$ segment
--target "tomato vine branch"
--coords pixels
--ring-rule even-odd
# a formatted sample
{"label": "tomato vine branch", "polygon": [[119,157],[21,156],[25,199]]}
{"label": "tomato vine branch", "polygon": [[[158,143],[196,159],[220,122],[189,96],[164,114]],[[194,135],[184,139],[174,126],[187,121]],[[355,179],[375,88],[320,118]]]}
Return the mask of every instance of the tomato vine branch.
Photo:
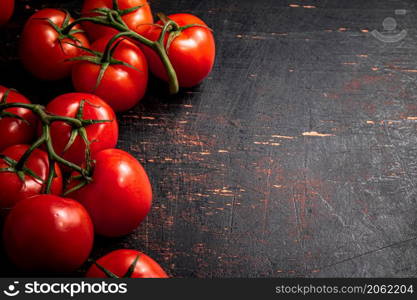
{"label": "tomato vine branch", "polygon": [[[81,101],[79,109],[75,118],[62,116],[51,114],[46,112],[44,107],[38,104],[33,104],[12,102],[7,103],[5,98],[0,103],[0,116],[5,117],[14,117],[8,115],[6,110],[12,108],[23,108],[32,111],[38,118],[41,123],[42,129],[42,134],[25,152],[17,162],[1,154],[0,158],[4,160],[9,167],[0,169],[0,172],[15,172],[19,177],[23,181],[26,174],[40,180],[39,176],[25,166],[27,160],[34,151],[44,145],[49,159],[49,170],[43,192],[50,193],[53,178],[56,177],[55,166],[57,162],[64,165],[80,174],[84,182],[86,183],[91,181],[92,162],[90,150],[90,145],[85,128],[87,126],[106,122],[110,122],[113,120],[91,120],[82,118],[84,105],[85,101]],[[73,130],[78,133],[86,145],[85,156],[86,164],[85,168],[67,160],[56,153],[52,142],[50,126],[54,122],[64,122],[72,126]],[[69,144],[74,142],[76,135],[71,142],[70,138]],[[66,149],[72,146],[70,145]]]}
{"label": "tomato vine branch", "polygon": [[[67,27],[62,30],[63,33],[70,32],[72,28],[78,24],[85,22],[89,22],[113,28],[120,32],[121,36],[127,37],[154,50],[160,58],[164,66],[167,73],[170,93],[175,95],[179,90],[179,85],[176,72],[168,56],[167,50],[165,46],[165,38],[167,33],[173,30],[180,30],[179,26],[173,21],[167,18],[165,20],[158,40],[152,41],[132,30],[127,26],[121,17],[122,15],[119,10],[111,9],[93,11],[98,14],[98,16],[92,17],[82,17],[67,25]],[[165,16],[162,14],[158,14],[158,16]]]}

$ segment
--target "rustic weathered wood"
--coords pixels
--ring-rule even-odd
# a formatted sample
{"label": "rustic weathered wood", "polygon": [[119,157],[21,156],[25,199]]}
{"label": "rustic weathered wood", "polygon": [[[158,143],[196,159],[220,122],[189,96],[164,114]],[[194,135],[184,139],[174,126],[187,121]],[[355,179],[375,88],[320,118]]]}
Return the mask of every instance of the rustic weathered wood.
{"label": "rustic weathered wood", "polygon": [[[113,249],[123,247],[139,249],[154,257],[174,277],[304,277],[417,276],[417,205],[416,201],[417,101],[415,82],[417,74],[416,3],[410,0],[396,1],[340,0],[336,1],[222,0],[153,0],[154,11],[194,13],[204,19],[214,30],[217,42],[217,62],[212,74],[202,85],[173,97],[164,94],[164,83],[154,80],[145,99],[132,111],[120,115],[121,133],[119,147],[132,153],[144,164],[153,184],[155,199],[151,214],[137,232],[116,240],[98,239],[92,257],[97,257]],[[71,82],[39,83],[22,70],[15,54],[18,34],[26,17],[36,8],[50,6],[79,9],[81,1],[20,1],[13,22],[0,31],[0,84],[19,89],[35,101],[48,101],[58,94],[71,91]],[[393,16],[398,24],[397,31],[407,29],[407,36],[397,43],[384,43],[372,37],[371,30],[383,31],[383,20]],[[0,268],[0,275],[22,275],[10,267]],[[395,9],[406,9],[405,14],[395,14]]]}

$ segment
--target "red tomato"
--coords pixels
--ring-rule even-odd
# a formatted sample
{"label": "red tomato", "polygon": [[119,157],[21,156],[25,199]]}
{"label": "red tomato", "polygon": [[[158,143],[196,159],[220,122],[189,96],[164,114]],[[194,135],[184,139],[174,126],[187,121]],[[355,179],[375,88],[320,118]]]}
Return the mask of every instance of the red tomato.
{"label": "red tomato", "polygon": [[[138,6],[142,6],[142,7],[130,13],[123,15],[122,18],[129,28],[140,34],[147,32],[150,28],[154,21],[149,3],[145,0],[118,0],[119,9],[122,10],[129,9]],[[107,35],[114,35],[118,32],[114,29],[101,25],[96,24],[89,22],[85,22],[83,26],[91,39],[96,40]],[[113,0],[85,0],[82,10],[82,16],[85,17],[97,16],[97,13],[91,13],[92,10],[99,8],[113,8]]]}
{"label": "red tomato", "polygon": [[[116,147],[118,137],[118,123],[114,112],[108,104],[98,97],[94,95],[85,93],[69,93],[58,96],[48,104],[46,108],[47,112],[57,115],[74,118],[79,110],[81,101],[85,99],[82,117],[85,120],[110,120],[110,122],[100,123],[89,125],[85,127],[88,139],[91,143],[90,150],[92,154],[104,149]],[[82,165],[85,161],[85,155],[86,145],[82,137],[78,134],[73,144],[64,153],[64,150],[70,139],[72,128],[70,124],[63,122],[53,122],[51,125],[51,131],[52,142],[56,153],[65,159],[78,165]],[[67,171],[67,168],[62,169]]]}
{"label": "red tomato", "polygon": [[[13,172],[0,172],[0,189],[1,193],[0,202],[0,208],[5,209],[12,208],[17,203],[26,198],[43,192],[44,183],[38,179],[26,173],[23,181],[19,178],[17,174]],[[35,149],[31,154],[25,164],[25,167],[31,170],[40,178],[45,181],[47,178],[49,170],[49,162],[47,153],[39,149]],[[18,161],[29,147],[28,145],[14,145],[4,150],[2,154],[16,161]],[[56,177],[53,180],[51,188],[51,194],[61,194],[63,182],[61,172],[58,165],[56,163],[55,168]],[[11,167],[4,159],[0,159],[0,169]]]}
{"label": "red tomato", "polygon": [[14,0],[1,0],[0,3],[0,26],[8,22],[8,21],[12,16],[14,8]]}
{"label": "red tomato", "polygon": [[[116,111],[125,111],[136,105],[143,97],[146,90],[148,79],[148,67],[146,59],[139,47],[127,40],[123,40],[117,47],[112,58],[127,63],[135,68],[118,64],[112,64],[107,68],[101,81],[96,89],[97,78],[98,78],[101,66],[87,61],[81,61],[74,66],[72,74],[72,80],[76,91],[83,92],[88,92],[93,93],[99,96],[104,100]],[[92,43],[91,49],[102,52],[111,37],[107,36]]]}
{"label": "red tomato", "polygon": [[[22,118],[27,121],[26,122],[18,118],[10,117],[5,117],[0,119],[0,151],[12,145],[19,144],[23,144],[30,143],[35,135],[35,131],[37,119],[35,114],[33,114],[30,110],[22,108],[11,108],[4,111],[14,114]],[[14,91],[10,90],[6,101],[8,103],[24,103],[28,104],[31,103],[27,98],[20,94]],[[0,86],[0,101],[4,96],[8,89],[6,87]]]}
{"label": "red tomato", "polygon": [[[74,39],[67,37],[60,38],[60,33],[55,30],[53,26],[49,24],[48,19],[61,29],[66,16],[66,12],[56,9],[51,9],[47,8],[39,11],[30,17],[24,27],[20,43],[20,55],[22,62],[26,69],[32,73],[35,77],[45,80],[55,80],[64,78],[70,75],[74,63],[66,60],[79,56],[84,52],[71,44],[81,45],[85,47],[89,47],[88,41],[84,33],[77,33],[73,34]],[[77,25],[72,30],[82,29]],[[74,21],[71,17],[70,22]]]}
{"label": "red tomato", "polygon": [[[191,87],[196,85],[206,78],[213,68],[215,57],[215,42],[212,32],[207,28],[199,26],[194,26],[184,30],[173,40],[168,49],[168,56],[177,74],[180,87]],[[142,46],[144,53],[147,57],[151,72],[158,77],[166,81],[168,80],[166,71],[158,55],[150,48],[146,46]],[[202,20],[197,17],[190,14],[175,14],[168,17],[177,23],[181,27],[192,24],[198,24],[203,26],[207,26]],[[159,37],[162,29],[154,25],[144,36],[151,40],[156,41]],[[165,40],[165,46],[168,40],[168,33]],[[157,24],[163,24],[160,20]]]}
{"label": "red tomato", "polygon": [[[97,263],[118,277],[124,277],[128,271],[130,266],[135,263],[135,259],[138,258],[133,271],[129,277],[132,278],[168,278],[168,276],[158,263],[144,253],[138,251],[125,249],[119,249],[111,252],[97,260]],[[86,277],[95,278],[106,278],[108,276],[94,264],[93,264],[86,273]]]}
{"label": "red tomato", "polygon": [[[85,206],[93,221],[96,233],[105,236],[113,237],[125,235],[133,231],[141,222],[145,218],[151,207],[152,199],[152,189],[147,174],[139,162],[132,156],[126,152],[118,149],[106,149],[95,154],[94,158],[95,162],[92,177],[92,182],[80,189],[74,192],[69,194],[70,197],[79,201]],[[78,182],[71,182],[69,188],[74,187]]]}
{"label": "red tomato", "polygon": [[76,201],[51,195],[40,195],[27,198],[17,204],[6,219],[3,233],[5,249],[12,262],[21,269],[29,271],[42,271],[65,272],[74,271],[84,263],[88,257],[92,248],[94,235],[92,222],[86,210]]}

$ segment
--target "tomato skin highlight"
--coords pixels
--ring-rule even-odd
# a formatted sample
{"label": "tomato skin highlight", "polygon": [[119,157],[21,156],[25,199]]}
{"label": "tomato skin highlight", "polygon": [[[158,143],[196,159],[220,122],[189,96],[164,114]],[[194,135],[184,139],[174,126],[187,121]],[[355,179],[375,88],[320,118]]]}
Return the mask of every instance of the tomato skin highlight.
{"label": "tomato skin highlight", "polygon": [[[92,177],[92,182],[76,191],[67,195],[83,204],[89,213],[93,221],[96,234],[111,237],[123,236],[133,231],[144,219],[150,210],[152,202],[152,189],[147,175],[141,164],[132,156],[128,153],[122,150],[116,149],[108,149],[97,152],[93,157],[95,162]],[[68,186],[69,189],[75,186],[78,182],[74,180]],[[73,176],[78,175],[73,172]]]}
{"label": "tomato skin highlight", "polygon": [[[4,111],[17,115],[27,121],[27,123],[17,118],[7,117],[0,119],[0,151],[1,151],[10,146],[17,144],[25,144],[30,143],[33,139],[35,135],[35,131],[37,122],[37,117],[30,110],[22,108],[9,108]],[[9,103],[23,103],[28,104],[32,103],[25,97],[17,92],[10,90],[6,102]],[[0,86],[0,98],[1,100],[8,89],[4,86]]]}
{"label": "tomato skin highlight", "polygon": [[[168,276],[158,263],[144,253],[134,250],[124,249],[120,249],[111,252],[98,259],[96,262],[119,277],[123,277],[138,255],[139,257],[133,272],[129,278],[168,278]],[[106,274],[102,271],[94,264],[88,269],[88,270],[85,276],[91,278],[107,278]]]}
{"label": "tomato skin highlight", "polygon": [[[195,16],[190,14],[174,14],[167,17],[173,20],[181,27],[192,24],[198,24],[207,27],[196,26],[188,28],[182,31],[180,35],[174,39],[168,49],[168,56],[177,74],[179,85],[181,87],[192,87],[197,85],[207,77],[213,68],[215,59],[215,41],[212,33],[208,27],[202,20]],[[152,73],[159,78],[168,81],[167,73],[159,57],[156,52],[147,46],[141,45],[141,48],[148,60],[149,66]],[[154,25],[144,36],[153,41],[158,40],[162,29]],[[166,46],[168,38],[168,33],[165,39],[165,46]],[[161,20],[156,23],[162,25]]]}
{"label": "tomato skin highlight", "polygon": [[84,208],[76,201],[52,195],[40,195],[27,198],[18,203],[6,218],[3,234],[5,249],[12,262],[19,268],[26,271],[51,272],[70,272],[75,270],[86,261],[92,249],[94,236],[93,227],[90,217]]}
{"label": "tomato skin highlight", "polygon": [[[1,193],[0,202],[0,209],[9,209],[13,207],[18,203],[27,198],[41,193],[45,185],[39,180],[28,175],[25,176],[24,182],[22,182],[16,173],[8,172],[0,172],[0,189]],[[47,153],[40,149],[35,149],[26,162],[25,166],[33,171],[37,175],[45,181],[47,178],[49,170],[49,161]],[[17,161],[18,161],[29,147],[29,145],[14,145],[7,148],[1,153],[3,154]],[[57,195],[62,194],[63,180],[59,166],[56,163],[55,170],[57,176],[52,180],[51,193]],[[10,166],[2,159],[0,159],[0,168],[6,168]]]}
{"label": "tomato skin highlight", "polygon": [[[99,74],[101,66],[87,61],[81,61],[74,66],[72,74],[72,79],[75,90],[79,92],[85,92],[97,95],[107,102],[116,112],[126,111],[136,105],[144,96],[147,88],[148,78],[148,65],[145,57],[140,48],[128,40],[123,40],[117,47],[112,58],[125,62],[134,67],[134,68],[122,65],[110,65],[106,70],[99,86],[96,89],[96,84]],[[91,49],[98,51],[103,52],[111,36],[105,36],[92,44]]]}
{"label": "tomato skin highlight", "polygon": [[[145,0],[118,0],[119,9],[124,10],[138,6],[142,6],[142,7],[132,12],[122,16],[122,18],[129,28],[140,34],[146,33],[151,27],[149,24],[153,24],[154,21],[149,3]],[[101,25],[89,22],[85,22],[83,26],[91,40],[94,41],[108,35],[114,35],[118,33],[115,29]],[[82,16],[85,17],[97,16],[98,14],[90,12],[93,10],[99,8],[113,8],[112,0],[85,0],[82,9]]]}
{"label": "tomato skin highlight", "polygon": [[14,0],[1,0],[0,3],[0,26],[1,26],[5,24],[9,21],[13,14],[14,8]]}
{"label": "tomato skin highlight", "polygon": [[[29,18],[24,27],[20,41],[20,57],[24,67],[37,78],[43,80],[56,80],[65,78],[69,76],[74,62],[68,61],[67,60],[81,55],[84,51],[72,45],[76,43],[89,49],[89,43],[84,33],[77,33],[73,35],[82,43],[66,38],[59,40],[59,33],[50,25],[46,19],[53,21],[59,28],[63,24],[66,14],[62,11],[57,9],[45,8],[37,12]],[[81,29],[79,24],[72,29]],[[71,17],[70,22],[74,21]]]}
{"label": "tomato skin highlight", "polygon": [[[85,100],[82,118],[86,120],[109,120],[112,122],[99,123],[86,126],[85,129],[90,143],[90,152],[93,154],[101,150],[115,147],[118,139],[118,124],[116,116],[111,107],[99,97],[92,94],[82,93],[68,93],[59,96],[54,99],[47,105],[46,110],[50,113],[61,116],[70,117],[76,117],[81,101]],[[71,147],[64,152],[64,150],[71,136],[72,127],[68,123],[62,122],[53,122],[50,129],[52,141],[56,153],[65,159],[78,165],[85,165],[85,153],[86,147],[85,143],[80,135],[78,135]],[[70,170],[64,166],[63,170],[68,171]]]}

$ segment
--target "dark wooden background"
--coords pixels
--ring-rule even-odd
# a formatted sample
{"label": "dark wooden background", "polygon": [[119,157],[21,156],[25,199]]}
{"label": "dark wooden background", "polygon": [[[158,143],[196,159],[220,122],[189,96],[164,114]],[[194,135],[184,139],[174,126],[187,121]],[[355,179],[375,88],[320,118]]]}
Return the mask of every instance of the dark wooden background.
{"label": "dark wooden background", "polygon": [[[163,92],[163,83],[154,80],[145,99],[134,109],[119,116],[121,131],[119,147],[132,153],[144,164],[153,184],[155,199],[152,211],[141,227],[131,235],[118,239],[98,239],[92,256],[95,258],[116,248],[135,248],[152,255],[172,276],[181,277],[380,277],[417,277],[417,130],[417,96],[416,91],[417,65],[417,5],[416,1],[360,0],[317,1],[277,0],[152,0],[154,12],[190,12],[201,17],[214,29],[218,46],[216,65],[210,77],[200,86],[172,97]],[[72,90],[69,81],[54,83],[38,82],[21,69],[16,53],[16,44],[23,22],[35,9],[47,6],[68,8],[73,12],[78,12],[82,1],[20,0],[13,21],[0,31],[0,84],[19,89],[34,101],[47,102],[57,95]],[[384,43],[371,36],[372,29],[383,31],[382,21],[387,17],[395,17],[399,30],[407,30],[407,36],[398,43]],[[2,257],[1,276],[20,276]],[[394,9],[406,9],[406,15],[395,15]]]}

